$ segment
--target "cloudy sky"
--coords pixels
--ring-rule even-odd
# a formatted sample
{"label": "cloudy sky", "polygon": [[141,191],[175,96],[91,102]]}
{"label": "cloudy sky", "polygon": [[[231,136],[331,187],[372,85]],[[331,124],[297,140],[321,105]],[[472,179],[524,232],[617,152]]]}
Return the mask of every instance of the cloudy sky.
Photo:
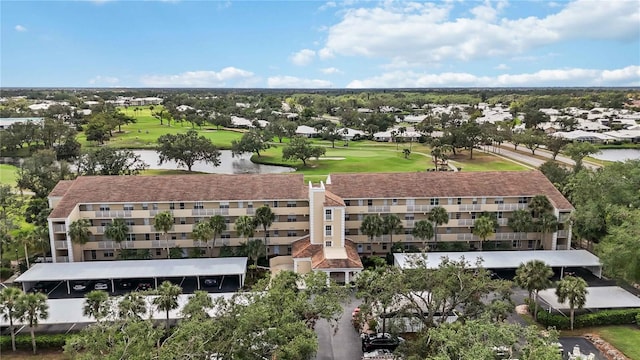
{"label": "cloudy sky", "polygon": [[1,0],[0,27],[0,85],[4,87],[38,86],[43,87],[153,87],[352,88],[596,86],[640,86],[640,8],[638,0],[514,1],[448,1],[424,2],[347,0],[343,1],[137,1],[115,0],[85,1],[21,1]]}

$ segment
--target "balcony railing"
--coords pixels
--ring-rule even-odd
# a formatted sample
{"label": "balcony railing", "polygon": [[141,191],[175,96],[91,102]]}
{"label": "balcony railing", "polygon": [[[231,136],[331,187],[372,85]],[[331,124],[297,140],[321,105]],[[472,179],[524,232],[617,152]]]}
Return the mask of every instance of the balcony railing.
{"label": "balcony railing", "polygon": [[57,256],[56,258],[57,262],[69,262],[69,257],[67,256]]}
{"label": "balcony railing", "polygon": [[368,206],[368,212],[389,212],[390,210],[390,206]]}
{"label": "balcony railing", "polygon": [[522,240],[524,236],[526,238],[525,234],[521,233],[496,233],[495,236],[495,240],[503,241],[508,240],[514,241],[515,240]]}
{"label": "balcony railing", "polygon": [[560,230],[557,232],[557,236],[561,238],[565,238],[568,237],[568,231],[566,230]]}
{"label": "balcony railing", "polygon": [[475,223],[475,219],[459,219],[458,221],[458,225],[461,226],[473,226]]}
{"label": "balcony railing", "polygon": [[106,228],[106,226],[97,226],[96,229],[96,234],[103,234],[105,232]]}
{"label": "balcony railing", "polygon": [[150,210],[150,216],[154,216],[158,214],[163,212],[167,212],[167,211],[173,215],[175,213],[171,210],[167,210],[153,209],[155,210]]}
{"label": "balcony railing", "polygon": [[405,220],[406,226],[407,228],[411,228],[415,226],[415,220]]}
{"label": "balcony railing", "polygon": [[460,241],[477,241],[478,239],[475,235],[471,234],[458,234],[457,236],[457,240]]}
{"label": "balcony railing", "polygon": [[115,249],[116,247],[116,245],[114,241],[99,241],[98,244],[98,248],[101,249]]}
{"label": "balcony railing", "polygon": [[168,240],[168,242],[165,240],[153,240],[152,243],[152,248],[167,248],[167,247],[171,248],[176,246],[176,240]]}
{"label": "balcony railing", "polygon": [[507,226],[508,224],[508,219],[506,218],[501,218],[497,219],[497,221],[500,226]]}
{"label": "balcony railing", "polygon": [[527,208],[527,204],[523,204],[517,203],[519,204],[499,204],[498,207],[498,211],[512,211],[516,210],[523,209]]}
{"label": "balcony railing", "polygon": [[247,215],[251,215],[255,214],[255,208],[248,208],[246,209],[246,213]]}
{"label": "balcony railing", "polygon": [[192,211],[192,215],[195,216],[205,216],[224,215],[228,215],[229,213],[229,209],[227,208],[222,208],[220,209],[193,209]]}
{"label": "balcony railing", "polygon": [[55,249],[68,249],[67,242],[68,241],[55,241]]}
{"label": "balcony railing", "polygon": [[416,211],[421,212],[428,212],[432,210],[435,206],[433,205],[407,205],[407,211],[410,212]]}
{"label": "balcony railing", "polygon": [[54,228],[54,232],[59,233],[66,233],[66,226],[62,224],[56,224],[58,225],[54,225],[53,230]]}
{"label": "balcony railing", "polygon": [[131,217],[132,213],[130,210],[115,210],[113,211],[96,211],[95,213],[95,217],[98,218],[120,218]]}
{"label": "balcony railing", "polygon": [[458,206],[459,211],[480,211],[481,209],[481,205],[479,204],[463,204]]}

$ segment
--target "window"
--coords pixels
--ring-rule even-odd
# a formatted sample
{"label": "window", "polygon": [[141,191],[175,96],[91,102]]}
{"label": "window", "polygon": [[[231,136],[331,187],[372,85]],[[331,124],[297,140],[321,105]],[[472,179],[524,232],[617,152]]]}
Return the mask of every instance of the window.
{"label": "window", "polygon": [[91,204],[87,204],[85,209],[87,211],[93,211],[93,205]]}
{"label": "window", "polygon": [[135,225],[135,221],[132,219],[126,219],[125,222],[127,226],[133,226]]}
{"label": "window", "polygon": [[177,240],[177,235],[175,234],[171,234],[171,240]]}
{"label": "window", "polygon": [[110,209],[109,205],[106,205],[102,204],[101,206],[100,204],[99,210],[102,211],[110,211]]}
{"label": "window", "polygon": [[292,254],[292,248],[291,246],[287,246],[287,254],[290,255]]}
{"label": "window", "polygon": [[292,208],[297,207],[297,203],[294,201],[288,201],[287,203],[287,207],[290,208]]}
{"label": "window", "polygon": [[162,254],[162,250],[160,249],[156,249],[155,253],[156,255],[157,256],[163,255]]}
{"label": "window", "polygon": [[446,233],[449,234],[453,233],[452,232],[452,229],[449,227],[446,228]]}
{"label": "window", "polygon": [[170,203],[169,206],[170,209],[173,210],[175,209],[175,204],[174,203]]}
{"label": "window", "polygon": [[180,218],[179,219],[179,223],[182,224],[186,224],[186,218],[182,217]]}
{"label": "window", "polygon": [[143,203],[142,206],[142,210],[148,210],[148,203]]}
{"label": "window", "polygon": [[503,217],[503,212],[500,211],[496,213],[497,220],[498,219],[502,219]]}
{"label": "window", "polygon": [[332,210],[330,209],[326,209],[325,212],[325,220],[328,221],[332,221],[333,219],[332,214]]}
{"label": "window", "polygon": [[127,234],[127,241],[135,241],[136,239],[136,238],[135,234]]}
{"label": "window", "polygon": [[229,207],[229,203],[227,202],[221,202],[220,205],[220,209],[228,209]]}
{"label": "window", "polygon": [[158,241],[160,240],[160,233],[155,233],[155,240]]}
{"label": "window", "polygon": [[431,198],[430,200],[430,204],[431,206],[435,206],[439,205],[439,198]]}
{"label": "window", "polygon": [[273,201],[273,207],[276,208],[278,207],[278,201]]}
{"label": "window", "polygon": [[266,231],[265,236],[267,238],[271,237],[270,236],[270,232],[268,231]]}
{"label": "window", "polygon": [[287,234],[288,237],[296,237],[297,235],[298,234],[294,231],[288,231]]}
{"label": "window", "polygon": [[253,208],[253,203],[252,202],[248,202],[247,204],[247,208]]}
{"label": "window", "polygon": [[372,199],[368,199],[367,201],[367,205],[370,206],[374,205],[373,204],[373,200]]}
{"label": "window", "polygon": [[325,247],[332,247],[332,241],[325,241]]}
{"label": "window", "polygon": [[477,213],[473,212],[471,214],[471,219],[476,219],[477,217]]}
{"label": "window", "polygon": [[504,199],[502,198],[496,198],[494,201],[495,204],[504,204]]}
{"label": "window", "polygon": [[455,219],[460,219],[461,217],[461,213],[457,212],[456,214],[455,212]]}
{"label": "window", "polygon": [[364,201],[363,199],[359,199],[358,202],[358,206],[362,206],[364,205]]}
{"label": "window", "polygon": [[387,243],[383,243],[382,246],[382,250],[387,250]]}
{"label": "window", "polygon": [[345,235],[350,235],[350,229],[345,229]]}
{"label": "window", "polygon": [[534,245],[534,240],[528,240],[528,249],[533,249]]}
{"label": "window", "polygon": [[147,233],[145,235],[145,240],[148,241],[150,240],[150,235],[151,234]]}
{"label": "window", "polygon": [[331,225],[327,225],[326,227],[325,225],[325,236],[332,236],[332,227]]}
{"label": "window", "polygon": [[158,210],[158,205],[157,203],[153,203],[152,205],[152,209],[154,210]]}
{"label": "window", "polygon": [[398,199],[392,199],[392,205],[398,205]]}
{"label": "window", "polygon": [[143,221],[144,221],[144,225],[150,225],[150,219],[148,218],[144,218]]}
{"label": "window", "polygon": [[186,203],[183,202],[179,203],[180,210],[181,209],[185,209],[185,204]]}
{"label": "window", "polygon": [[274,237],[278,237],[279,235],[279,231],[277,230],[273,230],[273,235]]}
{"label": "window", "polygon": [[204,206],[203,202],[195,202],[194,205],[194,209],[204,209]]}
{"label": "window", "polygon": [[520,248],[521,246],[521,241],[519,240],[514,240],[512,243],[512,247],[515,248]]}
{"label": "window", "polygon": [[187,234],[183,232],[182,234],[181,232],[181,240],[186,240],[187,238]]}
{"label": "window", "polygon": [[462,204],[462,200],[459,196],[457,199],[457,204],[460,205]]}
{"label": "window", "polygon": [[92,260],[96,260],[97,258],[97,251],[95,250],[91,250],[91,258]]}
{"label": "window", "polygon": [[123,209],[126,211],[132,211],[134,209],[134,205],[132,204],[124,204]]}
{"label": "window", "polygon": [[345,204],[345,206],[350,206],[350,200],[344,200]]}
{"label": "window", "polygon": [[345,221],[350,221],[350,214],[345,214]]}
{"label": "window", "polygon": [[230,239],[230,237],[231,237],[229,233],[225,233],[227,234],[222,234],[221,237],[223,239]]}
{"label": "window", "polygon": [[473,205],[477,204],[477,198],[473,198],[472,200],[472,204],[475,204]]}
{"label": "window", "polygon": [[518,199],[518,203],[521,204],[528,204],[528,198],[526,197],[519,197]]}
{"label": "window", "polygon": [[409,213],[405,214],[405,220],[414,220],[414,214],[412,213]]}
{"label": "window", "polygon": [[104,257],[110,258],[114,257],[114,255],[113,251],[104,251],[103,254]]}
{"label": "window", "polygon": [[297,222],[297,216],[295,215],[288,215],[287,218],[287,222]]}

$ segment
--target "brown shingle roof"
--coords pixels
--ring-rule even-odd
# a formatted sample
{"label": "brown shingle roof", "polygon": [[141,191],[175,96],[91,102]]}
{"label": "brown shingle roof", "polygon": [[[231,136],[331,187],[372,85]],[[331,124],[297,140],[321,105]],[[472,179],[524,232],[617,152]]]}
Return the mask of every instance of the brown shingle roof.
{"label": "brown shingle roof", "polygon": [[322,245],[312,244],[310,243],[310,239],[308,236],[292,243],[292,258],[311,258],[311,265],[312,269],[362,269],[363,266],[355,244],[351,240],[345,239],[345,247],[347,255],[347,259],[326,259],[324,253]]}
{"label": "brown shingle roof", "polygon": [[326,206],[335,207],[340,206],[344,207],[345,205],[344,201],[343,199],[327,190],[325,192],[325,200],[324,205]]}
{"label": "brown shingle roof", "polygon": [[73,184],[74,180],[60,180],[56,185],[52,191],[50,192],[49,196],[54,197],[60,197],[64,195],[68,190],[71,186]]}
{"label": "brown shingle roof", "polygon": [[326,188],[344,199],[373,198],[410,198],[449,197],[490,197],[546,195],[555,207],[564,210],[574,209],[569,202],[539,170],[530,171],[482,172],[434,172],[331,174],[331,181]]}
{"label": "brown shingle roof", "polygon": [[[255,200],[299,200],[308,198],[308,191],[304,184],[302,174],[240,174],[236,175],[216,174],[201,175],[134,176],[89,176],[79,177],[72,182],[65,194],[49,217],[54,218],[65,218],[78,203],[104,203],[192,201]],[[58,186],[53,190],[58,191]]]}

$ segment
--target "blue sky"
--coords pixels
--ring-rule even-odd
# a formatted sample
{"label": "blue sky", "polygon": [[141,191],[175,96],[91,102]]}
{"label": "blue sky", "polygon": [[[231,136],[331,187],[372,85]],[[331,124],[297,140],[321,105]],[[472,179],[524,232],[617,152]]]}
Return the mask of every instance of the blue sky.
{"label": "blue sky", "polygon": [[435,2],[375,1],[142,1],[110,0],[92,1],[0,1],[0,86],[5,87],[149,87],[352,88],[589,86],[640,86],[640,7],[637,0],[515,1],[439,1]]}

